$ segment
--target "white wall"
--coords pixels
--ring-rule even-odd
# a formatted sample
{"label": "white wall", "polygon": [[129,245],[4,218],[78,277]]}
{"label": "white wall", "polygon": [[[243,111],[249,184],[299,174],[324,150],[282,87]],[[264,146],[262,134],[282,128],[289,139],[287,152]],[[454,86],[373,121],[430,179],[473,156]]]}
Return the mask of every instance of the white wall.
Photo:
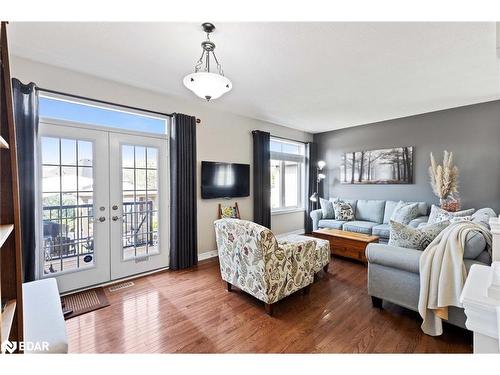
{"label": "white wall", "polygon": [[[199,184],[201,160],[234,162],[252,164],[252,130],[264,130],[274,135],[302,141],[312,141],[311,134],[266,122],[211,109],[210,105],[193,96],[192,100],[185,100],[80,73],[12,56],[11,61],[12,76],[19,79],[24,83],[34,82],[41,87],[142,108],[156,111],[185,113],[200,118],[202,122],[197,129],[198,189],[198,254],[216,249],[213,221],[217,218],[218,203],[226,201],[217,199],[201,200]],[[274,215],[272,221],[272,228],[277,234],[295,231],[303,229],[304,212]],[[253,216],[252,193],[252,181],[250,197],[237,199],[243,219],[251,220]]]}

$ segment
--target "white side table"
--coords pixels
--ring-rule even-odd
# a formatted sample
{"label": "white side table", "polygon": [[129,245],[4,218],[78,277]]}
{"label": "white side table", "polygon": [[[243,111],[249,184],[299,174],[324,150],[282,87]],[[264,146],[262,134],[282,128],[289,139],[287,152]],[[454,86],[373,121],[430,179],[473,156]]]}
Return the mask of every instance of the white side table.
{"label": "white side table", "polygon": [[474,349],[474,353],[500,353],[499,340],[499,325],[500,313],[497,313],[497,309],[500,308],[500,299],[492,298],[488,296],[488,289],[491,284],[492,267],[480,265],[473,265],[470,270],[461,295],[461,302],[463,305],[467,319],[466,324],[467,329],[473,331]]}

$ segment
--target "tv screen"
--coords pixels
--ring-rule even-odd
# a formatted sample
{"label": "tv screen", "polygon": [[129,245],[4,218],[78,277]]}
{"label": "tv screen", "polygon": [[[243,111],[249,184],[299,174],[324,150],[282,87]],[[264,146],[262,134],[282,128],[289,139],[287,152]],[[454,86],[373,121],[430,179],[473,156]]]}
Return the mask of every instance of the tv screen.
{"label": "tv screen", "polygon": [[201,190],[202,198],[206,199],[215,198],[238,197],[244,197],[249,196],[249,183],[250,165],[246,164],[241,164],[217,162],[202,161],[201,172]]}

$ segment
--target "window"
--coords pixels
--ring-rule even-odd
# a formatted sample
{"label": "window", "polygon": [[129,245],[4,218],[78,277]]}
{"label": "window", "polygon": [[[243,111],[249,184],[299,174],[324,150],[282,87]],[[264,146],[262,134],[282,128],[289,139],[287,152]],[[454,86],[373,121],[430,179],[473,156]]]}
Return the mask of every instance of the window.
{"label": "window", "polygon": [[304,200],[303,196],[304,188],[304,179],[305,145],[302,143],[285,140],[277,138],[271,138],[270,143],[271,165],[271,209],[275,212],[283,210],[296,209],[304,208]]}
{"label": "window", "polygon": [[158,117],[147,116],[147,115],[124,111],[108,107],[100,106],[58,98],[44,96],[40,96],[39,101],[39,114],[41,118],[48,118],[60,120],[67,120],[94,125],[98,125],[125,130],[129,130],[152,133],[162,134],[166,134],[166,120]]}

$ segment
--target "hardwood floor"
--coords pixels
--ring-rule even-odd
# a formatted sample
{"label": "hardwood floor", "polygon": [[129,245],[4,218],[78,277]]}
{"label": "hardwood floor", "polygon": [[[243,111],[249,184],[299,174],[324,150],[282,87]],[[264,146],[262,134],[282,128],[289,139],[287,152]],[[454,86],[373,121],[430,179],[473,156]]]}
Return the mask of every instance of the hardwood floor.
{"label": "hardwood floor", "polygon": [[106,290],[111,306],[67,320],[70,353],[169,353],[178,352],[201,353],[394,353],[470,353],[473,349],[471,332],[446,324],[442,337],[429,337],[420,331],[421,321],[417,313],[384,302],[384,310],[373,308],[366,292],[366,265],[336,258],[331,263],[327,274],[321,273],[307,295],[297,293],[277,303],[272,317],[265,314],[263,303],[235,288],[229,293],[221,280],[217,260],[207,261],[190,270],[178,271],[168,271],[134,280],[135,286],[114,292]]}

